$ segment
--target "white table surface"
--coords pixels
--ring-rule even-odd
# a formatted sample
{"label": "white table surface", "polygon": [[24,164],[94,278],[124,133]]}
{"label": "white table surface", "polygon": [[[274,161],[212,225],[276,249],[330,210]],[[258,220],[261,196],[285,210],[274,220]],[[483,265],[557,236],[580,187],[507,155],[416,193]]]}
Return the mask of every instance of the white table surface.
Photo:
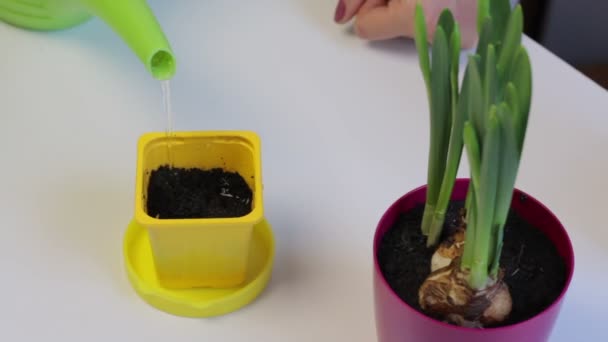
{"label": "white table surface", "polygon": [[[176,130],[249,129],[262,136],[265,208],[277,238],[277,255],[272,282],[260,298],[241,311],[213,319],[180,318],[161,312],[144,303],[133,291],[124,273],[121,250],[122,236],[133,212],[136,140],[144,132],[165,130],[159,86],[117,36],[98,19],[67,31],[51,33],[28,32],[0,23],[2,54],[0,66],[0,187],[0,272],[0,341],[375,341],[371,272],[371,247],[374,228],[383,211],[404,192],[425,183],[428,130],[427,102],[413,44],[405,39],[368,44],[332,22],[334,2],[317,0],[204,1],[150,2],[174,48],[180,64],[172,84]],[[560,217],[571,235],[576,252],[575,276],[551,341],[591,340],[606,335],[608,232],[606,221],[608,180],[608,93],[534,42],[527,40],[534,71],[534,96],[527,141],[517,186],[543,201]],[[467,176],[465,164],[459,174]]]}

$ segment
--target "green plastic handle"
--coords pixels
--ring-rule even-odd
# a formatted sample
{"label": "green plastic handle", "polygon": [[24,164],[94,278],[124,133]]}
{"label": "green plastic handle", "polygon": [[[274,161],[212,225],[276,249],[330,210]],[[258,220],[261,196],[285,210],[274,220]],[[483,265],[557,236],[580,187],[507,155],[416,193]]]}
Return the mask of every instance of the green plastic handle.
{"label": "green plastic handle", "polygon": [[145,0],[30,0],[0,0],[0,19],[18,27],[35,30],[57,30],[76,26],[88,20],[93,16],[97,16],[106,22],[125,42],[139,58],[151,75],[158,80],[166,80],[172,78],[176,70],[176,61],[168,41],[154,15]]}

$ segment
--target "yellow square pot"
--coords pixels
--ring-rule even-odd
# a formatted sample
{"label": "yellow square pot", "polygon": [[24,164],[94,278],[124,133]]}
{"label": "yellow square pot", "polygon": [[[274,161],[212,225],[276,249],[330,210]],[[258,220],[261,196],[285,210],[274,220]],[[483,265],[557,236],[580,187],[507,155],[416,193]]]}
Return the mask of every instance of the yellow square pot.
{"label": "yellow square pot", "polygon": [[[254,132],[242,131],[196,131],[196,132],[175,132],[169,140],[165,133],[149,133],[142,136],[138,143],[135,203],[135,221],[148,231],[154,261],[159,282],[163,287],[176,289],[201,287],[224,288],[238,286],[245,280],[253,227],[263,219],[262,177],[261,172],[261,145],[259,137]],[[170,144],[173,167],[210,169],[219,167],[227,171],[238,172],[248,184],[253,193],[252,211],[247,216],[231,218],[172,219],[157,219],[147,214],[146,205],[147,190],[150,173],[161,166],[169,164],[168,143]]]}

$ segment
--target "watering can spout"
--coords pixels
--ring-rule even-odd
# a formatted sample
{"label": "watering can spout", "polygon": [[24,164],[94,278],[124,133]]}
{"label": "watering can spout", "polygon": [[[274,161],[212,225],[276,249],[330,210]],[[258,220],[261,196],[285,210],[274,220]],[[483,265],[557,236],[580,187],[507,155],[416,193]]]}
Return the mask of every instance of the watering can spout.
{"label": "watering can spout", "polygon": [[0,19],[14,25],[25,28],[37,30],[54,30],[68,28],[79,24],[87,20],[93,15],[102,19],[119,35],[139,58],[152,76],[159,80],[166,80],[172,78],[175,72],[176,66],[175,58],[168,42],[157,20],[145,0],[0,0]]}
{"label": "watering can spout", "polygon": [[159,80],[166,80],[172,78],[175,72],[176,65],[174,57],[168,42],[157,20],[145,0],[81,0],[89,11],[103,20],[120,36],[139,58],[153,77]]}

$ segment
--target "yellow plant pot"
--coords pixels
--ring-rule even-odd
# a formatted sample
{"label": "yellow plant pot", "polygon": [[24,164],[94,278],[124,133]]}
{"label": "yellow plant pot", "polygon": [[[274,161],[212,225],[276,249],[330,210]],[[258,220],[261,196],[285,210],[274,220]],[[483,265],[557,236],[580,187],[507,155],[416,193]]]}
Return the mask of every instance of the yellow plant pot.
{"label": "yellow plant pot", "polygon": [[[175,132],[169,140],[165,133],[149,133],[142,136],[138,143],[135,203],[135,223],[147,230],[159,284],[165,288],[174,289],[201,288],[228,288],[242,285],[246,278],[253,227],[262,221],[264,216],[262,190],[260,139],[255,133],[244,131],[199,131],[195,132]],[[223,218],[178,219],[158,219],[147,214],[146,201],[148,183],[151,172],[163,165],[169,164],[168,146],[170,146],[172,165],[178,168],[199,168],[204,169],[221,168],[226,171],[237,172],[243,177],[253,192],[252,211],[243,217]]]}

